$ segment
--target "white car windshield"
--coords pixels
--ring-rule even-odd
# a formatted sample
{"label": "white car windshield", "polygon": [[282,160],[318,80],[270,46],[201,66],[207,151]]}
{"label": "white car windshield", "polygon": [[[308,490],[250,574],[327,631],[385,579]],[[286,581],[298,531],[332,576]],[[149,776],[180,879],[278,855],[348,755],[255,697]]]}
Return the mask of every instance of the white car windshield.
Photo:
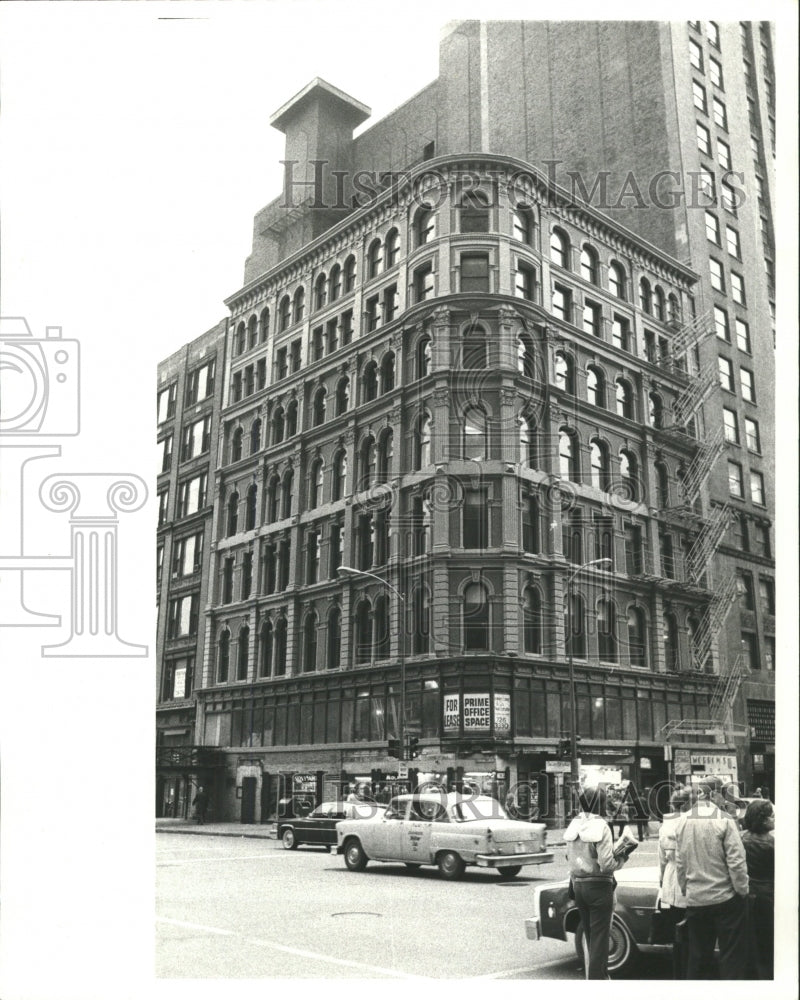
{"label": "white car windshield", "polygon": [[508,819],[507,815],[498,801],[487,797],[466,799],[455,805],[453,812],[454,817],[460,821],[487,820]]}

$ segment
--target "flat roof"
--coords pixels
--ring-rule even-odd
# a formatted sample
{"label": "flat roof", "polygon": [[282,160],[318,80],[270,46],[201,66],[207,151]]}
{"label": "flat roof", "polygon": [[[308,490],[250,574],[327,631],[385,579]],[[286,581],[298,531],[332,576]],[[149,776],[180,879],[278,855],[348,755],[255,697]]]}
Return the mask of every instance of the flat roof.
{"label": "flat roof", "polygon": [[339,104],[342,110],[348,112],[355,126],[369,118],[372,109],[317,76],[274,113],[270,117],[269,124],[279,130],[284,131],[286,125],[293,115],[306,103],[314,99],[325,97]]}

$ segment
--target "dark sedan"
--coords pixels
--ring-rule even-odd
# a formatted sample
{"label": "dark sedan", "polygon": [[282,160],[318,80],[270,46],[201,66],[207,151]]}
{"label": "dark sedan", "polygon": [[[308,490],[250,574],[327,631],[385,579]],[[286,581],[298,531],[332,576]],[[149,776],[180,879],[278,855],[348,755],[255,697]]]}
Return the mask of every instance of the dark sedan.
{"label": "dark sedan", "polygon": [[385,807],[368,802],[351,802],[331,801],[322,803],[307,816],[281,819],[277,823],[277,838],[281,840],[285,849],[292,850],[301,845],[324,846],[329,849],[337,844],[336,824],[343,819],[370,819],[385,812]]}

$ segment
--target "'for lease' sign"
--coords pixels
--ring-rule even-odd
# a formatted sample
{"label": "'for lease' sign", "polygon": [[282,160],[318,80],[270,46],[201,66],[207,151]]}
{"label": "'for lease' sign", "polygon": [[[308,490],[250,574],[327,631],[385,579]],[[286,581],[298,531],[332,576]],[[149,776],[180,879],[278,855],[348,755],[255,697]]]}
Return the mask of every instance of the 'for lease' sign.
{"label": "'for lease' sign", "polygon": [[460,703],[460,696],[457,694],[446,694],[444,698],[443,727],[443,731],[458,731],[460,723],[460,713],[459,709]]}

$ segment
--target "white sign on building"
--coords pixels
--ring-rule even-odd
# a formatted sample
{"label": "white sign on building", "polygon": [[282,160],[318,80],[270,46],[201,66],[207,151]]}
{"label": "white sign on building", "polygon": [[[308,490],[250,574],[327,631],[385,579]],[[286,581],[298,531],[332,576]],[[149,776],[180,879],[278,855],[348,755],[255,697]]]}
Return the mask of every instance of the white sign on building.
{"label": "white sign on building", "polygon": [[443,731],[458,731],[460,724],[460,696],[457,694],[445,694],[444,699],[443,726]]}
{"label": "white sign on building", "polygon": [[511,698],[509,693],[495,693],[494,698],[494,728],[495,736],[504,733],[510,733],[511,729]]}
{"label": "white sign on building", "polygon": [[465,732],[489,731],[491,726],[490,705],[490,694],[468,694],[464,693],[463,724]]}

